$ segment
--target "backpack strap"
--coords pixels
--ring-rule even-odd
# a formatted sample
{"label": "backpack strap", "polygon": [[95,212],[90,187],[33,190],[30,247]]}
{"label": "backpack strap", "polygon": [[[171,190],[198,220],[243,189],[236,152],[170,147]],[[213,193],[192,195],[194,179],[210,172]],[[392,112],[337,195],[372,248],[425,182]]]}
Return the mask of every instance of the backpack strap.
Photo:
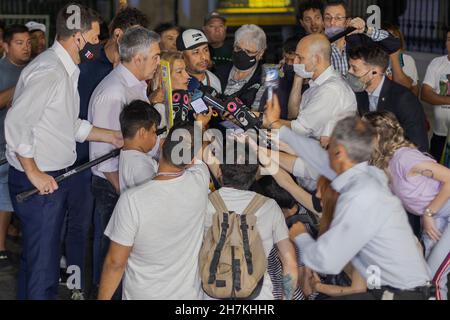
{"label": "backpack strap", "polygon": [[252,200],[245,210],[243,212],[240,217],[241,223],[240,227],[242,232],[243,246],[245,258],[247,265],[248,272],[251,276],[253,273],[253,269],[252,254],[250,250],[249,238],[248,231],[249,227],[247,223],[247,216],[255,214],[265,203],[267,199],[261,195],[257,194]]}
{"label": "backpack strap", "polygon": [[209,195],[209,199],[216,210],[216,212],[224,213],[225,212],[229,212],[221,196],[220,195],[219,191],[215,191]]}
{"label": "backpack strap", "polygon": [[219,241],[214,251],[213,258],[209,270],[210,276],[209,274],[208,284],[213,284],[216,279],[216,275],[221,253],[222,250],[225,244],[226,238],[228,232],[229,226],[229,213],[223,200],[218,191],[209,194],[209,199],[213,205],[216,210],[216,214],[222,215],[221,232]]}
{"label": "backpack strap", "polygon": [[256,194],[244,211],[241,213],[244,215],[250,216],[251,215],[255,215],[258,210],[264,205],[267,200],[267,198],[261,195],[257,194]]}

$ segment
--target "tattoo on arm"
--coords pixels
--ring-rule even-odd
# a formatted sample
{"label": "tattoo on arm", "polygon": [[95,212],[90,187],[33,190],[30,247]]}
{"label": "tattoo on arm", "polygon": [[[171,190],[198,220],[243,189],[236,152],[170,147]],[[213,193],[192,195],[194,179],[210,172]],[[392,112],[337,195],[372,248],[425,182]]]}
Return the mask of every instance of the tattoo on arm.
{"label": "tattoo on arm", "polygon": [[293,280],[290,274],[287,275],[283,276],[283,281],[284,295],[286,300],[292,300],[293,298],[294,291]]}
{"label": "tattoo on arm", "polygon": [[432,170],[426,169],[428,170],[422,170],[420,173],[420,175],[433,179],[434,179],[434,174]]}

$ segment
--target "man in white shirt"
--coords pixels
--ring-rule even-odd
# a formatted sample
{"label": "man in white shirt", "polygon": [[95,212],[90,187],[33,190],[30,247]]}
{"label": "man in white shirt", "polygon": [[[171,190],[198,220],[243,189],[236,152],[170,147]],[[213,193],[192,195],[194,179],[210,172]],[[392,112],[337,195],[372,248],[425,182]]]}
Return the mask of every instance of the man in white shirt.
{"label": "man in white shirt", "polygon": [[[85,7],[79,6],[80,20],[79,30],[69,22],[73,19],[67,6],[58,13],[56,26],[57,38],[53,47],[40,55],[22,71],[16,90],[12,108],[8,112],[5,123],[5,130],[7,145],[7,159],[11,166],[9,174],[9,185],[15,211],[21,220],[24,244],[19,275],[18,299],[56,299],[59,275],[60,237],[65,211],[65,203],[68,193],[66,182],[57,183],[54,178],[66,172],[76,159],[76,141],[101,141],[121,147],[123,142],[120,132],[96,128],[88,122],[78,119],[79,109],[79,98],[77,88],[79,72],[77,65],[80,61],[79,53],[87,43],[98,43],[99,27],[99,20],[97,15]],[[15,195],[36,187],[41,194],[33,196],[24,203],[17,203]]]}
{"label": "man in white shirt", "polygon": [[430,152],[437,161],[441,160],[442,155],[447,139],[450,127],[450,28],[446,34],[446,43],[448,54],[444,56],[436,58],[432,61],[428,67],[423,84],[422,93],[422,100],[430,104],[434,107],[435,121],[435,125],[433,137],[431,141]]}
{"label": "man in white shirt", "polygon": [[153,179],[157,172],[159,166],[157,162],[149,153],[154,148],[157,141],[157,128],[161,120],[161,116],[155,108],[146,102],[140,100],[136,100],[123,108],[120,117],[120,124],[124,141],[124,146],[120,154],[119,171],[120,191],[122,195],[127,190],[141,185]]}
{"label": "man in white shirt", "polygon": [[[128,29],[121,38],[119,42],[119,50],[121,62],[113,71],[100,82],[91,97],[88,113],[88,119],[95,125],[115,130],[120,130],[119,116],[124,106],[135,100],[149,101],[147,95],[147,80],[152,79],[160,63],[159,35],[143,27],[137,26]],[[94,241],[94,272],[101,272],[101,266],[108,249],[109,241],[103,234],[116,204],[120,193],[119,172],[119,160],[117,156],[93,168],[92,191],[95,200],[94,219],[95,236]],[[97,158],[111,151],[112,145],[100,143],[90,143],[90,159]],[[155,147],[154,154],[159,150]]]}
{"label": "man in white shirt", "polygon": [[[322,141],[325,147],[337,121],[349,115],[356,114],[357,110],[357,105],[355,94],[338,73],[336,73],[331,65],[331,47],[327,38],[320,34],[313,34],[302,39],[297,46],[295,64],[296,74],[291,94],[289,105],[299,106],[299,110],[289,114],[298,114],[297,119],[293,121],[281,120],[277,114],[271,113],[269,108],[264,117],[264,124],[267,129],[278,129],[284,126],[292,129],[295,133]],[[302,185],[308,189],[314,190],[318,179],[318,173],[311,169],[307,163],[300,160],[297,163],[297,171]],[[302,96],[301,91],[304,78],[311,78],[309,89]],[[279,102],[275,98],[274,103]]]}
{"label": "man in white shirt", "polygon": [[189,85],[189,91],[193,91],[199,87],[205,86],[210,87],[220,93],[222,92],[221,83],[218,77],[208,70],[211,64],[211,57],[207,38],[202,31],[193,29],[188,29],[181,34],[177,39],[177,47],[178,51],[183,52],[183,56],[186,64],[186,69],[191,77]]}
{"label": "man in white shirt", "polygon": [[[284,295],[286,299],[292,299],[293,294],[297,286],[297,280],[298,276],[295,249],[289,239],[289,233],[283,213],[277,203],[272,199],[268,199],[262,207],[254,214],[257,218],[256,225],[263,244],[265,254],[267,259],[272,249],[276,244],[283,268]],[[257,193],[249,191],[256,178],[259,164],[220,164],[220,177],[223,186],[219,192],[228,210],[241,215]],[[261,292],[254,300],[273,300],[273,287],[271,279],[267,270],[266,271]],[[209,202],[205,224],[206,233],[212,225],[214,215],[216,210],[211,202]],[[250,158],[247,150],[245,162],[247,163]],[[238,159],[234,162],[239,163],[244,163],[243,159]],[[245,149],[237,147],[238,151]]]}
{"label": "man in white shirt", "polygon": [[[157,176],[151,181],[143,185],[127,191],[121,196],[112,216],[105,233],[112,240],[104,265],[98,299],[111,299],[123,276],[123,299],[130,300],[197,300],[202,298],[201,283],[198,270],[198,257],[203,239],[204,223],[208,201],[209,183],[209,171],[205,164],[194,159],[194,130],[192,125],[174,127],[169,133],[162,147],[162,155]],[[178,159],[173,155],[178,155],[181,148],[185,154],[184,159]]]}
{"label": "man in white shirt", "polygon": [[388,180],[384,172],[367,164],[371,157],[374,148],[375,130],[367,123],[356,117],[348,117],[338,123],[333,133],[328,152],[332,169],[339,175],[332,181],[332,187],[340,194],[330,229],[316,241],[307,232],[303,223],[296,223],[290,230],[290,237],[299,247],[301,260],[308,267],[317,272],[327,274],[339,274],[349,261],[367,281],[368,293],[348,298],[353,299],[428,299],[430,295],[429,289],[430,271],[420,251],[417,247],[415,238],[400,200],[391,193],[388,184]]}

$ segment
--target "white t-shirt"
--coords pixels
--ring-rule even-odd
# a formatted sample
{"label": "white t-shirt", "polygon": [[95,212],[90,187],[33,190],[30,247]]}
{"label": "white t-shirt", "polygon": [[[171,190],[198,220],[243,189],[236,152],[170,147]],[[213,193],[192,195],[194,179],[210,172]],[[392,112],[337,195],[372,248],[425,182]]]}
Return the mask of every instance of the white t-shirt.
{"label": "white t-shirt", "polygon": [[156,160],[151,156],[135,150],[130,150],[124,151],[122,150],[120,154],[119,169],[119,179],[120,189],[121,193],[122,193],[129,189],[134,187],[139,186],[153,179],[157,172],[159,166]]}
{"label": "white t-shirt", "polygon": [[[274,245],[281,241],[289,238],[289,233],[284,216],[280,208],[274,200],[270,199],[256,212],[257,221],[256,225],[263,243],[264,250],[267,259]],[[249,191],[245,191],[229,188],[221,188],[219,191],[229,211],[235,212],[239,214],[242,213],[257,193]],[[255,300],[273,300],[272,283],[267,270],[264,277],[263,287],[260,294]],[[208,208],[208,212],[205,223],[205,233],[212,226],[212,219],[216,211],[213,205],[209,201]],[[204,299],[210,299],[206,294]]]}
{"label": "white t-shirt", "polygon": [[203,85],[209,86],[215,89],[218,93],[222,93],[221,83],[218,77],[210,71],[208,70],[206,70],[207,77],[205,77],[205,78],[202,82]]}
{"label": "white t-shirt", "polygon": [[450,61],[447,55],[445,56],[439,57],[432,60],[432,61],[428,67],[425,78],[423,83],[431,87],[436,94],[445,95],[441,91],[441,80],[443,81],[447,78],[447,91],[449,95],[450,86],[448,84],[450,81]]}
{"label": "white t-shirt", "polygon": [[198,256],[202,244],[204,232],[204,223],[208,201],[209,171],[205,164],[199,162],[186,171],[183,176],[170,180],[153,180],[141,186],[127,191],[120,198],[105,232],[110,239],[118,244],[132,248],[127,264],[123,280],[123,300],[197,300],[202,298],[201,282],[198,270]]}
{"label": "white t-shirt", "polygon": [[419,78],[417,69],[416,64],[414,58],[409,55],[405,54],[403,54],[403,59],[404,65],[402,69],[405,74],[413,80],[413,86],[419,85],[418,84]]}

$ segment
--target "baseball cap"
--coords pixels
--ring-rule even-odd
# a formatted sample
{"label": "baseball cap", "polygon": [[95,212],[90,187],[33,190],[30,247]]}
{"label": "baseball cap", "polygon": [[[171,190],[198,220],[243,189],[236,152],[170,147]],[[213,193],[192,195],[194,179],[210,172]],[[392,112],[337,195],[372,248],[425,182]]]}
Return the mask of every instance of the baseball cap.
{"label": "baseball cap", "polygon": [[189,29],[185,31],[181,34],[181,35],[177,37],[176,43],[177,47],[177,50],[180,51],[192,50],[202,45],[207,44],[208,44],[208,40],[204,33],[202,31],[194,29]]}
{"label": "baseball cap", "polygon": [[36,31],[41,31],[45,33],[46,31],[46,27],[45,25],[34,21],[31,21],[27,23],[24,25],[28,28],[29,32]]}
{"label": "baseball cap", "polygon": [[207,16],[205,17],[204,21],[204,25],[207,25],[211,20],[215,19],[219,19],[226,23],[226,20],[220,13],[216,12],[212,12]]}

